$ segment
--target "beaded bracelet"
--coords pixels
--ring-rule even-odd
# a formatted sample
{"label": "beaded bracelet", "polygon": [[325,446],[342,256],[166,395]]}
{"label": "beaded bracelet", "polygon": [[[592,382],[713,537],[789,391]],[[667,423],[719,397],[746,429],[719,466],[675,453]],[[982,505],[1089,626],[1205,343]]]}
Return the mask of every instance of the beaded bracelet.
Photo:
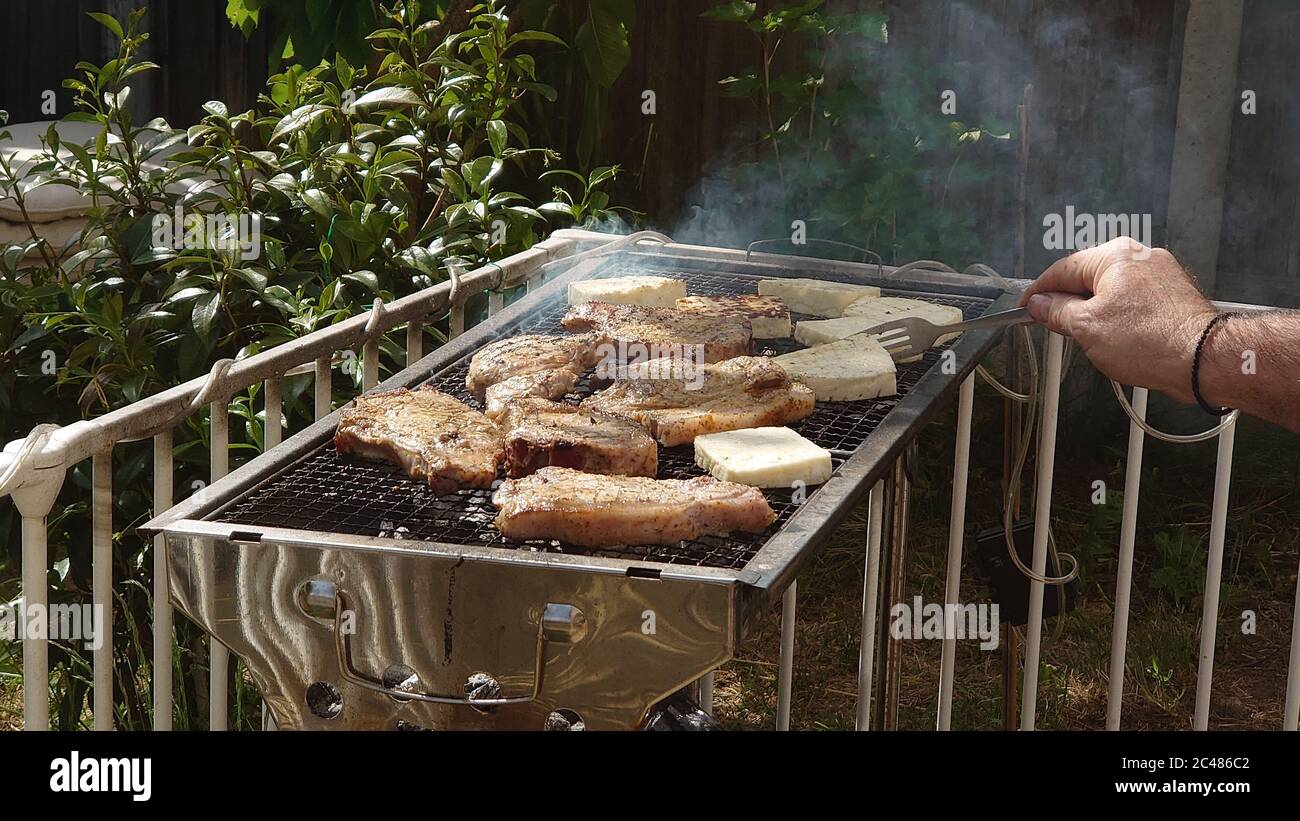
{"label": "beaded bracelet", "polygon": [[1200,390],[1199,377],[1200,364],[1204,347],[1213,329],[1231,317],[1239,315],[1233,312],[1224,312],[1217,315],[1210,320],[1200,335],[1195,348],[1191,372],[1192,392],[1198,404],[1206,413],[1220,417],[1225,416],[1232,412],[1231,408],[1216,408],[1207,402]]}

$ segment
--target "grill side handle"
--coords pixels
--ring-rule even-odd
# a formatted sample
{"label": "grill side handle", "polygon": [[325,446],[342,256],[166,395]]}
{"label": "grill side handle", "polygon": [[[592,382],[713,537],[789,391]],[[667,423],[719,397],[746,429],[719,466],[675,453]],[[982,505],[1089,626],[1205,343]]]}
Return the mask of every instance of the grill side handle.
{"label": "grill side handle", "polygon": [[315,582],[311,596],[317,601],[333,599],[335,647],[340,675],[351,684],[401,700],[469,706],[480,709],[504,705],[528,703],[537,700],[542,691],[545,662],[545,652],[548,640],[566,642],[585,628],[585,618],[580,610],[569,605],[547,603],[538,625],[531,687],[526,695],[500,696],[500,686],[494,679],[483,674],[474,675],[466,682],[465,695],[441,695],[417,692],[387,684],[357,671],[352,662],[349,636],[352,631],[346,623],[348,614],[354,612],[348,608],[345,593],[329,582]]}

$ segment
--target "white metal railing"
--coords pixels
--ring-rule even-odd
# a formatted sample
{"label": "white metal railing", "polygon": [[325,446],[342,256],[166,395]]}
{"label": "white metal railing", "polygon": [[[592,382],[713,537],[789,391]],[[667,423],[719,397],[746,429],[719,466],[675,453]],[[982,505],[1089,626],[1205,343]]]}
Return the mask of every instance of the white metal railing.
{"label": "white metal railing", "polygon": [[[315,418],[332,413],[332,369],[335,353],[362,345],[362,388],[367,391],[379,383],[379,337],[405,324],[407,365],[422,356],[424,322],[447,311],[451,338],[465,332],[465,300],[487,290],[489,315],[505,307],[504,290],[525,286],[531,290],[543,283],[545,265],[562,259],[574,261],[644,242],[663,244],[669,238],[649,231],[618,238],[582,230],[561,230],[529,250],[464,274],[452,268],[449,280],[386,305],[377,299],[371,311],[239,361],[223,360],[214,365],[209,374],[97,418],[62,427],[39,425],[26,439],[8,444],[0,456],[0,497],[11,495],[22,518],[22,591],[24,604],[44,610],[48,605],[47,518],[70,468],[89,457],[92,461],[92,602],[102,615],[105,640],[92,656],[93,728],[112,729],[112,452],[115,445],[152,437],[154,444],[154,512],[161,515],[174,502],[172,430],[207,405],[209,409],[211,481],[216,482],[229,471],[229,402],[232,397],[258,383],[263,383],[266,412],[265,449],[277,446],[282,441],[282,378],[299,373],[314,373]],[[48,638],[23,634],[24,729],[40,730],[49,728]],[[152,667],[154,730],[169,730],[172,724],[172,641],[155,639]],[[210,728],[219,731],[227,728],[229,652],[220,643],[210,639]],[[160,535],[154,543],[153,627],[157,638],[172,635],[173,613],[168,600],[165,549]]]}
{"label": "white metal railing", "polygon": [[[1136,519],[1144,439],[1145,434],[1135,419],[1130,424],[1128,449],[1126,459],[1126,471],[1114,607],[1107,710],[1107,730],[1116,730],[1120,728],[1129,613],[1135,545]],[[1134,388],[1132,404],[1136,418],[1145,419],[1148,395],[1147,388]]]}
{"label": "white metal railing", "polygon": [[1041,642],[1044,584],[1041,579],[1046,573],[1047,551],[1049,534],[1059,401],[1063,352],[1063,337],[1049,332],[1048,337],[1042,423],[1037,463],[1037,485],[1034,524],[1032,562],[1031,568],[1036,577],[1030,580],[1029,611],[1025,647],[1023,696],[1020,723],[1020,729],[1031,730],[1035,727],[1037,701],[1037,688]]}
{"label": "white metal railing", "polygon": [[948,607],[960,601],[960,581],[963,545],[965,536],[965,515],[975,378],[973,373],[963,381],[959,394],[952,494],[944,601],[945,631],[942,650],[937,730],[950,730],[956,647],[956,635],[955,631],[956,607]]}
{"label": "white metal railing", "polygon": [[[1042,645],[1043,599],[1050,527],[1053,478],[1064,338],[1049,332],[1045,357],[1042,425],[1039,440],[1032,565],[1028,621],[1019,729],[1034,730],[1037,716],[1037,689]],[[1218,444],[1202,612],[1193,730],[1208,730],[1221,577],[1236,424],[1234,415],[1203,434],[1175,436],[1164,434],[1160,438],[1176,442],[1189,442],[1217,436]],[[1149,391],[1135,387],[1129,409],[1131,420],[1121,521],[1108,688],[1106,729],[1120,729],[1136,527],[1144,438],[1150,427],[1144,422]],[[872,687],[876,650],[882,518],[883,480],[870,494],[865,562],[856,724],[858,730],[871,730]],[[974,376],[966,378],[959,393],[944,604],[945,621],[955,616],[947,605],[958,603],[964,530]],[[1282,729],[1295,732],[1300,722],[1300,578],[1295,596]],[[778,684],[778,729],[789,729],[790,679],[787,673],[793,657],[793,627],[785,622],[794,618],[793,596],[782,607],[782,637]],[[955,674],[955,642],[952,623],[948,622],[942,651],[937,702],[937,730],[949,730],[951,723],[952,691]]]}
{"label": "white metal railing", "polygon": [[[652,231],[617,238],[586,231],[559,231],[528,251],[466,273],[452,271],[451,280],[386,305],[377,300],[371,311],[240,361],[218,361],[207,375],[94,419],[63,427],[39,425],[26,439],[8,444],[0,458],[0,497],[11,495],[22,519],[22,585],[26,604],[48,606],[46,520],[71,466],[92,459],[92,602],[103,607],[105,635],[111,638],[112,450],[118,443],[154,439],[154,514],[162,514],[174,504],[172,430],[206,405],[210,407],[211,481],[219,480],[228,471],[229,403],[232,396],[261,382],[266,412],[265,449],[282,442],[282,379],[291,375],[314,374],[314,415],[317,420],[332,412],[331,374],[336,353],[361,345],[362,388],[367,391],[379,383],[379,339],[404,324],[407,366],[422,357],[424,321],[447,310],[450,338],[465,331],[464,305],[469,296],[487,290],[489,316],[504,308],[504,291],[525,284],[530,291],[541,285],[547,263],[601,255],[632,244],[671,242]],[[1120,727],[1134,548],[1148,391],[1134,389],[1117,571],[1106,727]],[[1207,729],[1235,423],[1230,419],[1208,433],[1219,438],[1202,620],[1194,728]],[[879,585],[888,479],[870,490],[866,533],[856,728],[870,730],[880,608]],[[1063,338],[1049,333],[1042,388],[1043,417],[1039,440],[1032,571],[1041,580],[1046,569],[1063,347]],[[965,378],[959,391],[944,605],[959,601],[975,376]],[[32,730],[48,728],[48,641],[23,635],[24,727]],[[1044,581],[1031,580],[1020,728],[1035,728],[1038,673],[1041,654]],[[790,728],[797,598],[795,582],[783,594],[776,724],[781,731]],[[172,642],[155,640],[152,663],[154,730],[170,730],[172,723]],[[1300,713],[1300,586],[1297,582],[1282,728],[1295,731]],[[95,729],[112,728],[112,649],[107,642],[93,656],[93,714]],[[173,624],[162,535],[154,543],[153,626],[156,636],[171,636]],[[210,726],[226,729],[228,652],[213,640],[210,650]],[[949,730],[956,668],[955,639],[944,640],[937,698],[937,729]],[[698,682],[702,706],[712,711],[713,674]],[[690,253],[710,252],[720,258],[739,262],[744,253],[673,245]]]}

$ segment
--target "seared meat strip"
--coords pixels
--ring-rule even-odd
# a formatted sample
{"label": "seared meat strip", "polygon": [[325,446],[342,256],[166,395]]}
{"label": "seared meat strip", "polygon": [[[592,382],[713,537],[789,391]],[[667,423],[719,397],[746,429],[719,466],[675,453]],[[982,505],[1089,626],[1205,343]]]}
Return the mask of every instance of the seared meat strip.
{"label": "seared meat strip", "polygon": [[[560,335],[525,335],[509,337],[486,345],[473,356],[466,378],[467,389],[481,402],[488,387],[513,377],[554,370],[569,371],[580,377],[596,363],[598,345],[606,340],[601,334],[583,334],[578,336]],[[546,397],[554,399],[564,395],[562,393]]]}
{"label": "seared meat strip", "polygon": [[627,417],[643,425],[662,445],[671,446],[692,442],[696,436],[723,431],[766,426],[783,426],[808,416],[814,411],[815,399],[813,391],[803,384],[792,381],[781,366],[766,357],[739,357],[712,365],[679,367],[666,360],[652,361],[628,368],[626,378],[584,400],[581,405],[584,409]]}
{"label": "seared meat strip", "polygon": [[571,306],[563,319],[564,328],[574,332],[598,331],[607,335],[619,348],[619,360],[635,362],[668,357],[710,363],[750,354],[752,350],[752,328],[748,319],[742,315],[704,316],[671,309],[646,307],[637,305],[616,305],[599,302],[588,302]]}
{"label": "seared meat strip", "polygon": [[344,411],[333,442],[338,453],[397,463],[413,478],[424,480],[439,494],[450,493],[461,487],[491,488],[503,457],[503,441],[500,431],[490,420],[453,397],[426,386],[412,390],[405,388],[358,397],[354,406]]}
{"label": "seared meat strip", "polygon": [[657,445],[640,425],[628,419],[583,411],[576,406],[535,399],[523,399],[513,404],[497,422],[505,433],[506,473],[511,479],[526,476],[545,466],[561,466],[595,474],[654,476],[657,470]]}
{"label": "seared meat strip", "polygon": [[648,544],[674,544],[682,540],[737,531],[761,532],[775,520],[775,514],[759,489],[705,477],[682,480],[658,480],[644,477],[598,476],[560,467],[546,467],[523,479],[507,479],[492,497],[499,511],[495,524],[504,535],[516,540],[554,539],[574,545],[590,547]]}
{"label": "seared meat strip", "polygon": [[791,333],[790,311],[783,301],[777,297],[742,294],[726,296],[693,296],[681,298],[676,301],[676,310],[703,316],[717,316],[740,315],[749,319],[755,339],[788,338]]}
{"label": "seared meat strip", "polygon": [[539,398],[543,400],[560,399],[574,388],[580,375],[568,370],[548,370],[509,378],[492,385],[486,390],[485,403],[486,407],[485,415],[497,422],[514,403],[530,398]]}

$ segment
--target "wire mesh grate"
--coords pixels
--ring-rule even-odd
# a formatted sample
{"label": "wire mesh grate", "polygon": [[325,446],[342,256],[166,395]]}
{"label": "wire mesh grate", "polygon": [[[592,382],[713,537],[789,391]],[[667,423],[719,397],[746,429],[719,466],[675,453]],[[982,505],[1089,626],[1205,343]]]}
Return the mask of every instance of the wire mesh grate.
{"label": "wire mesh grate", "polygon": [[[437,497],[425,483],[410,479],[396,465],[341,457],[328,442],[274,479],[251,491],[220,514],[220,521],[333,533],[562,553],[734,569],[742,568],[794,513],[801,501],[791,489],[767,489],[763,492],[778,517],[765,533],[709,536],[672,545],[623,546],[607,549],[580,548],[554,541],[517,542],[504,537],[493,525],[496,512],[487,490],[466,490]],[[818,403],[814,414],[790,427],[817,444],[834,452],[833,463],[837,470],[847,454],[859,446],[940,357],[942,348],[929,351],[920,362],[897,367],[898,396],[876,400]],[[683,269],[667,264],[652,267],[615,258],[598,276],[617,276],[632,272],[670,276],[686,280],[693,294],[720,295],[755,292],[758,277]],[[692,446],[661,448],[658,479],[688,478],[707,474],[695,465]],[[512,333],[564,333],[560,322],[567,307],[561,298],[538,306]],[[464,388],[469,363],[468,356],[425,381],[481,411],[483,407]],[[911,296],[962,308],[967,318],[982,314],[990,300],[883,290],[888,295]],[[793,340],[756,340],[756,353],[775,355],[803,347]],[[566,401],[576,402],[603,386],[589,376],[581,379]]]}

